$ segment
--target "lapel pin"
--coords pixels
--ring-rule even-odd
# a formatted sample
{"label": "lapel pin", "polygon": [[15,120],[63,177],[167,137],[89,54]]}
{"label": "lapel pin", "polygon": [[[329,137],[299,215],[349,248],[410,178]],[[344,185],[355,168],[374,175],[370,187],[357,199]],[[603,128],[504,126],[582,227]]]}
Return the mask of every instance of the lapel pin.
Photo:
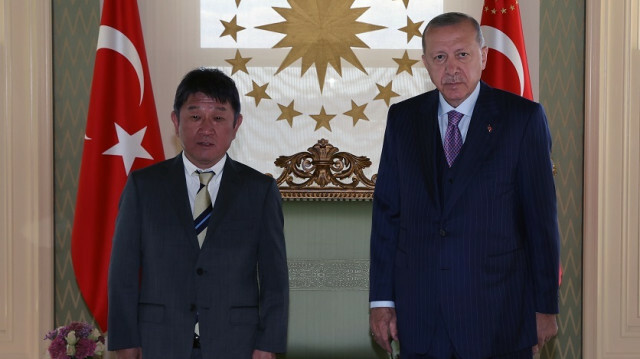
{"label": "lapel pin", "polygon": [[491,133],[493,129],[490,123],[489,125],[488,123],[487,128],[488,132]]}

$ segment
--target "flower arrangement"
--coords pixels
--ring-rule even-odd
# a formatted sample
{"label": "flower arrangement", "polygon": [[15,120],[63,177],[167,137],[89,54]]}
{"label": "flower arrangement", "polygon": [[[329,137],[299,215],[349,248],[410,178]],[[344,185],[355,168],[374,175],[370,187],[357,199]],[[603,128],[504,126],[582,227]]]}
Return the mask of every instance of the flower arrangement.
{"label": "flower arrangement", "polygon": [[68,325],[60,327],[51,331],[45,336],[44,340],[51,340],[48,351],[52,359],[84,359],[89,358],[94,359],[101,358],[105,350],[105,339],[98,329],[89,324],[80,322],[73,322]]}

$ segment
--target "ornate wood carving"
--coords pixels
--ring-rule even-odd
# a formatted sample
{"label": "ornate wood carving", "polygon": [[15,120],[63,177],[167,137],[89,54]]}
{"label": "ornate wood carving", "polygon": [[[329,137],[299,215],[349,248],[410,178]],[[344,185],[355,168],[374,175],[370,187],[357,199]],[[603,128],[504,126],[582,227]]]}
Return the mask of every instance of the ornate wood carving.
{"label": "ornate wood carving", "polygon": [[362,170],[372,165],[369,158],[364,156],[357,156],[347,152],[340,152],[339,148],[332,146],[327,139],[320,139],[315,145],[307,149],[307,152],[300,152],[290,156],[279,156],[274,163],[284,169],[277,181],[283,199],[312,199],[345,200],[372,200],[377,174],[368,179]]}

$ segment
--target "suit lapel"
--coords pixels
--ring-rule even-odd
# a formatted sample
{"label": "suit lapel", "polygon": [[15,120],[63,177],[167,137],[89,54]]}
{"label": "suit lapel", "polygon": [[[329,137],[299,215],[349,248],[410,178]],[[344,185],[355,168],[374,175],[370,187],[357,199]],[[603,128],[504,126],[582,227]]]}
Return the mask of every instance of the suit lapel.
{"label": "suit lapel", "polygon": [[496,139],[500,136],[500,123],[501,119],[498,112],[497,103],[492,93],[492,89],[483,83],[481,83],[481,89],[478,99],[474,108],[466,139],[461,152],[451,170],[456,180],[452,185],[450,191],[450,195],[446,200],[443,215],[447,215],[452,210],[453,206],[465,189],[473,180],[477,172],[495,144]]}
{"label": "suit lapel", "polygon": [[166,183],[167,187],[166,193],[168,193],[171,198],[171,203],[174,203],[173,208],[176,214],[176,217],[180,223],[180,226],[184,228],[186,232],[186,237],[189,238],[189,243],[196,249],[200,249],[195,231],[193,216],[188,197],[185,175],[184,162],[183,164],[182,153],[179,153],[174,159],[171,164]]}
{"label": "suit lapel", "polygon": [[230,208],[234,202],[235,197],[241,192],[242,184],[242,178],[239,173],[236,163],[227,155],[220,186],[213,208],[213,212],[208,225],[207,232],[203,246],[209,242],[222,221],[223,221]]}
{"label": "suit lapel", "polygon": [[433,201],[434,208],[440,209],[440,198],[438,186],[437,155],[437,146],[440,139],[440,134],[437,117],[438,109],[438,100],[437,91],[432,91],[427,93],[425,99],[422,103],[416,115],[415,121],[418,125],[418,131],[415,132],[419,137],[417,142],[424,144],[420,148],[423,153],[418,157],[424,159],[422,163],[425,182],[429,196]]}

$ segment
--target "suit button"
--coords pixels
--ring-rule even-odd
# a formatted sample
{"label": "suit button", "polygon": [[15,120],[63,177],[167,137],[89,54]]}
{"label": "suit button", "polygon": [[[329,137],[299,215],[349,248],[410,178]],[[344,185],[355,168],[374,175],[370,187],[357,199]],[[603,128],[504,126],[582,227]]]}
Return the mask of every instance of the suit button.
{"label": "suit button", "polygon": [[454,181],[453,178],[449,178],[448,181],[450,184],[453,184]]}
{"label": "suit button", "polygon": [[447,233],[446,232],[444,229],[440,229],[439,233],[441,237],[445,237]]}
{"label": "suit button", "polygon": [[196,306],[195,304],[191,304],[190,307],[190,311],[192,312],[196,311]]}
{"label": "suit button", "polygon": [[205,271],[201,268],[197,268],[196,272],[198,275],[202,275],[204,272]]}

